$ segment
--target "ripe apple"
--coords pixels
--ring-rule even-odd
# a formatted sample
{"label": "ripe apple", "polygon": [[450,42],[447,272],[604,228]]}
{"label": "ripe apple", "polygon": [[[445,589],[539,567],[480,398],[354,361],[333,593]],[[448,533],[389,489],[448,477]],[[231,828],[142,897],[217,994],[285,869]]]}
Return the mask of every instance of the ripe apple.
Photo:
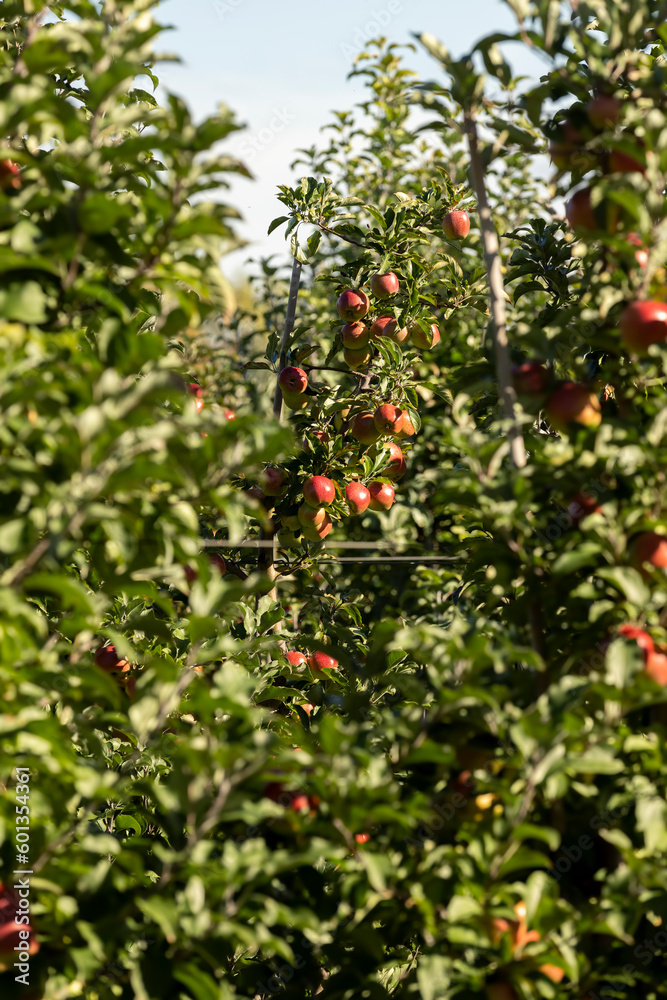
{"label": "ripe apple", "polygon": [[344,361],[352,371],[365,371],[373,356],[372,348],[369,345],[357,350],[346,348],[343,353]]}
{"label": "ripe apple", "polygon": [[313,507],[325,507],[331,504],[335,500],[336,494],[335,485],[329,478],[322,476],[314,476],[305,480],[303,484],[302,489],[305,501]]}
{"label": "ripe apple", "polygon": [[196,383],[189,383],[187,387],[187,392],[195,397],[195,406],[197,413],[201,412],[205,404],[203,398],[203,388]]}
{"label": "ripe apple", "polygon": [[308,658],[308,664],[311,670],[315,673],[320,673],[325,670],[337,670],[339,665],[337,660],[324,652],[318,651],[310,654]]}
{"label": "ripe apple", "polygon": [[369,485],[369,489],[371,496],[370,505],[370,509],[376,511],[385,511],[390,509],[394,502],[395,498],[395,491],[393,487],[388,484],[377,481],[372,481]]}
{"label": "ripe apple", "polygon": [[318,526],[325,522],[327,515],[326,511],[323,507],[319,508],[315,508],[305,503],[298,509],[298,519],[301,526],[306,527]]}
{"label": "ripe apple", "polygon": [[611,151],[608,162],[608,169],[610,173],[637,173],[646,174],[646,166],[639,160],[633,156],[621,150],[615,149]]}
{"label": "ripe apple", "polygon": [[21,180],[20,167],[12,161],[6,159],[0,161],[0,188],[10,187],[18,190],[21,186]]}
{"label": "ripe apple", "polygon": [[384,300],[388,299],[396,295],[399,290],[399,280],[395,273],[391,272],[377,273],[372,276],[370,283],[371,292],[377,299]]}
{"label": "ripe apple", "polygon": [[280,496],[286,492],[287,488],[288,475],[285,470],[273,466],[269,466],[264,469],[259,478],[260,485],[265,495],[275,497]]}
{"label": "ripe apple", "polygon": [[310,396],[300,393],[290,393],[283,390],[282,395],[285,405],[290,409],[294,411],[302,410],[308,407],[310,400]]}
{"label": "ripe apple", "polygon": [[227,567],[226,562],[222,556],[218,553],[214,553],[209,555],[209,560],[212,567],[217,570],[220,575],[225,575],[227,571]]}
{"label": "ripe apple", "polygon": [[606,128],[613,128],[618,122],[620,118],[622,106],[620,100],[614,96],[602,94],[598,94],[589,101],[586,108],[588,119],[592,126],[597,129],[602,130]]}
{"label": "ripe apple", "polygon": [[638,300],[631,303],[625,308],[620,317],[619,324],[622,339],[627,348],[637,353],[644,353],[651,344],[667,340],[667,303],[653,300]]}
{"label": "ripe apple", "polygon": [[654,645],[652,637],[646,632],[638,626],[628,624],[624,624],[618,628],[618,634],[629,640],[634,640],[642,650],[645,659],[649,653],[654,652]]}
{"label": "ripe apple", "polygon": [[366,347],[369,341],[369,328],[365,323],[361,322],[346,323],[341,329],[341,337],[344,348],[356,350]]}
{"label": "ripe apple", "polygon": [[333,527],[333,522],[329,516],[325,511],[325,516],[322,522],[305,526],[303,528],[303,534],[305,538],[311,541],[321,541],[329,534]]}
{"label": "ripe apple", "polygon": [[395,405],[388,403],[380,405],[374,412],[373,418],[377,431],[381,434],[389,434],[394,435],[400,430],[404,416],[404,411]]}
{"label": "ripe apple", "polygon": [[407,470],[407,465],[401,448],[394,442],[384,442],[380,448],[388,450],[389,454],[389,461],[383,472],[386,477],[395,480],[401,479]]}
{"label": "ripe apple", "polygon": [[110,643],[97,649],[95,655],[95,662],[97,666],[106,672],[111,673],[125,673],[130,670],[130,666],[127,660],[121,658],[118,653],[115,646]]}
{"label": "ripe apple", "polygon": [[303,664],[307,664],[307,658],[302,652],[298,651],[287,651],[286,657],[290,665],[297,667]]}
{"label": "ripe apple", "polygon": [[657,650],[653,650],[646,655],[645,672],[653,681],[662,686],[667,686],[667,655]]}
{"label": "ripe apple", "polygon": [[308,386],[308,377],[305,371],[298,367],[290,366],[281,370],[278,381],[279,386],[283,392],[292,395],[302,394]]}
{"label": "ripe apple", "polygon": [[370,491],[361,483],[357,481],[352,481],[346,485],[345,494],[349,509],[352,515],[358,515],[364,512],[368,508],[371,498]]}
{"label": "ripe apple", "polygon": [[376,442],[380,436],[380,432],[376,427],[373,414],[369,412],[362,412],[355,415],[350,428],[350,434],[363,445],[370,445]]}
{"label": "ripe apple", "polygon": [[432,350],[440,341],[441,337],[438,325],[434,323],[430,325],[428,332],[424,331],[418,323],[413,323],[408,328],[409,333],[412,344],[419,349],[424,350]]}
{"label": "ripe apple", "polygon": [[370,336],[371,340],[376,340],[383,336],[393,340],[398,325],[396,320],[393,316],[387,315],[381,315],[372,324],[370,328]]}
{"label": "ripe apple", "polygon": [[400,439],[411,437],[416,434],[416,432],[411,420],[408,412],[404,410],[404,415],[399,429],[395,436]]}
{"label": "ripe apple", "polygon": [[539,970],[553,982],[559,984],[565,976],[564,970],[559,967],[552,964],[546,964],[539,966]]}
{"label": "ripe apple", "polygon": [[598,427],[602,419],[600,402],[587,386],[577,383],[565,382],[560,385],[549,398],[545,408],[548,419],[552,427],[562,433],[567,431],[569,424],[575,423],[592,428]]}
{"label": "ripe apple", "polygon": [[356,843],[362,845],[368,843],[370,840],[370,834],[366,833],[359,833],[355,835],[355,839]]}
{"label": "ripe apple", "polygon": [[641,571],[645,570],[646,562],[654,569],[667,569],[667,537],[654,531],[642,533],[634,538],[630,545],[631,564]]}
{"label": "ripe apple", "polygon": [[634,253],[635,259],[639,267],[644,268],[648,265],[649,258],[649,254],[648,250],[640,238],[636,233],[629,233],[627,236],[627,241],[635,247],[637,248]]}
{"label": "ripe apple", "polygon": [[224,415],[226,419],[228,421],[236,419],[236,415],[235,412],[229,409],[225,409],[224,411]]}
{"label": "ripe apple", "polygon": [[470,221],[467,212],[459,210],[452,210],[443,217],[442,225],[445,236],[449,240],[466,238],[470,230]]}
{"label": "ripe apple", "polygon": [[370,304],[368,296],[363,291],[356,289],[347,289],[340,296],[337,301],[337,310],[340,317],[347,323],[354,322],[362,319],[367,314]]}
{"label": "ripe apple", "polygon": [[597,497],[592,497],[587,495],[579,490],[574,496],[568,505],[568,513],[576,525],[585,517],[591,513],[601,511],[601,507],[599,506]]}
{"label": "ripe apple", "polygon": [[595,231],[600,228],[592,207],[591,200],[591,193],[590,188],[584,188],[575,192],[567,203],[566,208],[566,217],[569,224],[572,229],[578,229],[590,231]]}
{"label": "ripe apple", "polygon": [[337,411],[334,416],[334,426],[337,431],[342,431],[343,425],[347,420],[349,416],[350,412],[350,406],[345,408]]}
{"label": "ripe apple", "polygon": [[550,374],[547,368],[539,362],[534,361],[512,366],[513,385],[518,395],[539,396],[546,390],[550,380]]}

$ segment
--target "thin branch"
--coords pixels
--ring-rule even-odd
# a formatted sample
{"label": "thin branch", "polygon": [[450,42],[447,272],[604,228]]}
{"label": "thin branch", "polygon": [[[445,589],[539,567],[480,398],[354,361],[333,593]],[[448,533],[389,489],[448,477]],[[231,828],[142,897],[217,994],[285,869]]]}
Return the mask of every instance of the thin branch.
{"label": "thin branch", "polygon": [[471,110],[466,110],[464,122],[468,138],[473,183],[477,197],[489,290],[490,311],[493,328],[493,340],[499,391],[503,404],[504,414],[510,425],[508,434],[512,459],[516,468],[523,468],[526,463],[525,446],[515,413],[516,394],[512,383],[509,344],[507,336],[505,301],[498,239],[487,197],[483,166],[479,151],[477,127]]}
{"label": "thin branch", "polygon": [[[286,316],[282,335],[278,368],[280,373],[286,364],[289,340],[294,328],[298,295],[302,268],[302,264],[294,257],[293,262]],[[259,572],[266,571],[269,577],[274,584],[270,592],[270,597],[276,602],[278,598],[277,589],[275,585],[276,573],[277,545],[275,535],[275,526],[273,522],[270,529],[260,528],[260,541],[271,539],[270,555],[260,547],[257,566]],[[283,403],[282,390],[277,379],[274,397],[273,412],[275,419],[280,420],[282,416]]]}

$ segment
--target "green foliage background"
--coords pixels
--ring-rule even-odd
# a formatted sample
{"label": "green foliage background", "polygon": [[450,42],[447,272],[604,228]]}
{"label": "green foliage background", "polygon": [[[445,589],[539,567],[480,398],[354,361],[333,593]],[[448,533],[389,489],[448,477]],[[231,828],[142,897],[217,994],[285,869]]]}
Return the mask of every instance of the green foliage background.
{"label": "green foliage background", "polygon": [[[220,255],[238,244],[225,183],[245,167],[223,153],[237,125],[228,108],[197,126],[180,100],[154,101],[153,0],[54,3],[46,25],[28,1],[6,0],[0,15],[0,157],[21,165],[21,187],[0,189],[0,633],[2,663],[0,877],[7,886],[15,865],[15,766],[31,768],[31,917],[40,944],[27,989],[0,972],[4,996],[40,1000],[138,1000],[401,997],[471,1000],[501,982],[517,997],[662,997],[667,943],[665,691],[646,676],[637,644],[618,638],[618,625],[637,622],[665,645],[665,577],[643,575],[629,564],[629,540],[640,530],[664,528],[664,345],[638,361],[622,351],[616,322],[624,303],[636,297],[665,298],[665,10],[655,1],[561,5],[514,0],[518,38],[544,52],[546,73],[535,85],[515,82],[492,37],[458,63],[429,35],[420,39],[439,64],[436,83],[415,80],[399,49],[380,39],[355,64],[368,81],[368,101],[335,117],[324,148],[299,152],[311,180],[280,191],[289,235],[305,266],[289,360],[341,368],[335,301],[338,289],[389,266],[402,277],[399,319],[438,318],[443,340],[433,352],[381,350],[366,384],[341,371],[313,370],[313,407],[281,425],[271,417],[272,389],[288,288],[281,268],[264,260],[255,280],[256,308],[240,310],[219,269]],[[272,517],[292,508],[308,473],[381,475],[382,462],[334,429],[337,411],[390,399],[406,401],[422,418],[391,512],[338,520],[333,540],[381,541],[416,561],[396,567],[338,561],[335,548],[280,548],[277,602],[253,552],[239,544],[271,530],[267,512],[247,492],[267,462],[284,463],[293,482]],[[539,412],[518,409],[530,459],[522,473],[511,467],[495,378],[481,249],[461,109],[479,117],[494,220],[502,245],[513,354],[549,362],[556,377],[614,386],[599,429],[555,435]],[[625,98],[620,126],[585,138],[595,163],[585,182],[619,208],[619,230],[574,242],[554,205],[583,178],[575,172],[538,183],[530,166],[567,108],[579,108],[611,80]],[[332,651],[341,669],[325,679],[286,662],[286,649]],[[491,920],[510,919],[520,899],[539,938],[515,950]],[[472,236],[460,247],[442,240],[441,215],[456,203],[472,211]],[[604,172],[609,152],[642,140],[647,174]],[[131,684],[96,667],[95,651],[108,640],[131,663]],[[575,525],[566,506],[583,487],[596,493],[601,508]],[[651,249],[647,269],[636,267],[629,230]],[[206,555],[223,539],[229,571],[222,577]],[[411,112],[417,103],[434,117],[418,134]],[[201,413],[185,387],[196,378],[205,390]],[[547,963],[563,971],[560,985],[539,969]],[[294,810],[291,795],[307,793],[310,806]]]}

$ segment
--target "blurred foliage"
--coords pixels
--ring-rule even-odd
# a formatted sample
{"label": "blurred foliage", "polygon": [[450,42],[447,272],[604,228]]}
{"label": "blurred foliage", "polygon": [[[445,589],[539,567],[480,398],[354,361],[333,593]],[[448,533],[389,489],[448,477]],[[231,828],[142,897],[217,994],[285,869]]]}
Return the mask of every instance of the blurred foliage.
{"label": "blurred foliage", "polygon": [[[618,627],[638,623],[665,655],[665,575],[632,565],[632,540],[639,531],[665,529],[664,342],[637,359],[620,344],[617,317],[637,297],[665,301],[665,25],[655,0],[561,4],[512,0],[518,40],[543,52],[546,72],[537,84],[514,80],[498,34],[458,62],[430,35],[420,40],[439,63],[440,81],[417,81],[395,46],[379,39],[354,64],[369,86],[360,109],[336,114],[325,149],[300,151],[307,178],[278,192],[291,249],[303,260],[303,278],[286,360],[309,370],[311,405],[281,424],[270,417],[288,292],[283,267],[263,260],[254,277],[254,302],[239,303],[218,269],[221,254],[237,245],[233,210],[217,193],[243,166],[220,151],[237,125],[227,108],[197,126],[177,98],[155,102],[153,0],[51,3],[48,24],[28,1],[6,0],[0,15],[0,160],[20,165],[20,182],[0,186],[0,516],[1,759],[0,878],[7,887],[17,864],[16,807],[26,799],[13,767],[30,767],[31,921],[40,950],[30,958],[30,987],[17,983],[1,944],[3,997],[168,1000],[284,997],[533,1000],[566,996],[656,998],[667,995],[663,969],[667,946],[665,690],[647,675],[641,648]],[[340,496],[332,508],[337,528],[324,547],[297,542],[278,551],[278,603],[245,540],[267,535],[298,505],[304,476],[383,478],[378,448],[358,446],[337,414],[391,400],[411,408],[418,428],[392,510],[350,519]],[[476,114],[503,263],[513,358],[543,363],[546,388],[518,404],[530,461],[520,473],[510,465],[492,358],[484,268],[461,110]],[[334,303],[340,290],[389,268],[401,279],[397,298],[370,311],[440,325],[442,340],[431,352],[380,343],[365,376],[344,368]],[[559,380],[585,381],[604,403],[601,426],[555,433],[544,416],[550,387]],[[572,235],[555,204],[583,182],[593,203],[619,206],[606,229]],[[538,181],[532,162],[569,122],[584,127],[553,181]],[[339,562],[335,540],[383,545],[415,562]],[[268,463],[289,471],[287,494],[261,503],[248,491]],[[463,243],[444,240],[441,216],[455,206],[471,211],[472,233]],[[589,129],[587,106],[596,92],[620,99],[618,121]],[[325,672],[286,659],[287,649],[333,654],[340,668]],[[613,150],[644,158],[647,171],[611,171]],[[582,492],[596,503],[575,517],[568,505]],[[110,642],[118,653],[113,672],[99,651]],[[630,232],[649,252],[641,267]],[[224,565],[207,557],[224,543]]]}

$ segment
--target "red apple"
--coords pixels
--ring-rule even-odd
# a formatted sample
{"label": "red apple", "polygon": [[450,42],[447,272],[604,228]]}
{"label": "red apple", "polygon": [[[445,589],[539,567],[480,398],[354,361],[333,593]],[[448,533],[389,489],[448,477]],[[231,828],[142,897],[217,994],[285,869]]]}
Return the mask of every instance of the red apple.
{"label": "red apple", "polygon": [[368,296],[363,291],[355,289],[348,289],[341,294],[337,301],[337,310],[340,317],[347,323],[354,322],[361,319],[367,314],[370,304]]}
{"label": "red apple", "polygon": [[370,283],[371,293],[378,299],[385,300],[394,296],[399,292],[399,280],[395,273],[391,272],[385,273],[377,273],[372,276]]}
{"label": "red apple", "polygon": [[346,348],[343,353],[344,361],[352,371],[365,371],[373,356],[373,352],[371,346],[366,346],[357,350]]}
{"label": "red apple", "polygon": [[383,475],[393,480],[401,479],[407,470],[407,465],[401,448],[394,442],[384,442],[381,447],[389,451],[389,460],[387,465],[383,471]]}
{"label": "red apple", "polygon": [[305,480],[302,487],[304,498],[306,502],[313,507],[325,507],[331,504],[336,498],[336,492],[334,483],[328,478],[323,476],[314,476]]}
{"label": "red apple", "polygon": [[601,406],[597,397],[583,384],[567,382],[561,384],[548,399],[545,409],[549,422],[553,428],[561,432],[566,432],[570,423],[575,423],[592,428],[597,427],[602,421]]}
{"label": "red apple", "polygon": [[584,188],[575,192],[567,203],[566,208],[566,217],[569,224],[572,229],[580,229],[590,231],[595,231],[600,228],[593,210],[591,202],[591,193],[590,188]]}
{"label": "red apple", "polygon": [[363,412],[355,415],[350,428],[350,435],[363,444],[368,445],[375,443],[381,435],[376,427],[373,414],[369,412]]}
{"label": "red apple", "polygon": [[264,469],[259,478],[260,486],[266,496],[278,497],[285,493],[287,489],[288,475],[286,470],[271,466],[269,466]]}
{"label": "red apple", "polygon": [[287,651],[286,657],[290,665],[297,667],[303,664],[307,663],[307,658],[302,652],[298,651]]}
{"label": "red apple", "polygon": [[629,304],[620,316],[619,325],[624,345],[636,353],[645,353],[650,344],[667,341],[667,303],[653,300],[638,300]]}
{"label": "red apple", "polygon": [[366,347],[369,341],[369,329],[365,323],[361,322],[346,323],[341,329],[341,337],[344,348],[356,350]]}
{"label": "red apple", "polygon": [[550,380],[550,373],[544,365],[536,361],[532,361],[513,366],[512,370],[513,384],[518,395],[539,396],[545,391]]}
{"label": "red apple", "polygon": [[303,393],[308,386],[308,377],[305,371],[298,367],[290,366],[281,370],[278,381],[278,383],[282,391],[291,395],[299,395]]}
{"label": "red apple", "polygon": [[602,130],[606,128],[613,128],[618,122],[620,118],[622,108],[621,101],[614,96],[602,94],[598,94],[589,101],[586,108],[588,118],[592,126],[597,129]]}
{"label": "red apple", "polygon": [[608,169],[610,173],[637,173],[646,174],[646,166],[635,157],[621,150],[615,149],[611,151],[608,162]]}
{"label": "red apple", "polygon": [[618,628],[618,634],[629,640],[635,640],[642,651],[645,659],[648,655],[654,651],[654,645],[652,637],[640,627],[628,624],[624,624]]}
{"label": "red apple", "polygon": [[560,983],[565,976],[565,972],[559,967],[552,964],[546,964],[539,966],[539,971],[549,978],[553,983]]}
{"label": "red apple", "polygon": [[414,346],[422,350],[432,350],[440,341],[441,337],[439,328],[436,322],[430,325],[428,332],[424,331],[418,323],[413,323],[408,328],[411,341]]}
{"label": "red apple", "polygon": [[399,328],[397,320],[393,317],[385,315],[377,318],[370,328],[370,336],[373,341],[383,337],[388,339],[399,345],[404,343],[408,339],[409,335],[407,327]]}
{"label": "red apple", "polygon": [[21,180],[20,167],[12,161],[6,159],[0,161],[0,188],[10,187],[18,190],[21,186]]}
{"label": "red apple", "polygon": [[601,507],[599,506],[597,497],[587,496],[583,491],[578,491],[570,502],[567,509],[575,524],[591,513],[601,511]]}
{"label": "red apple", "polygon": [[631,563],[639,570],[644,570],[647,562],[653,569],[667,569],[667,537],[654,531],[649,531],[636,536],[630,544]]}
{"label": "red apple", "polygon": [[106,672],[111,673],[125,673],[130,670],[130,666],[127,660],[121,658],[118,653],[115,646],[111,644],[106,645],[98,648],[95,654],[95,662],[97,666]]}
{"label": "red apple", "polygon": [[667,656],[662,652],[653,650],[646,655],[645,672],[653,681],[662,686],[667,686]]}
{"label": "red apple", "polygon": [[290,410],[297,411],[307,408],[311,400],[309,396],[301,393],[290,393],[283,390],[282,395],[285,404]]}
{"label": "red apple", "polygon": [[404,417],[404,411],[395,405],[388,403],[380,405],[375,411],[373,417],[376,429],[381,434],[389,434],[394,435],[400,430]]}
{"label": "red apple", "polygon": [[368,489],[361,483],[357,481],[352,481],[346,485],[345,492],[346,498],[351,514],[358,515],[364,512],[368,507],[371,499],[371,495]]}
{"label": "red apple", "polygon": [[467,212],[459,210],[454,210],[446,214],[443,218],[442,225],[445,236],[449,240],[466,238],[470,230],[470,221]]}
{"label": "red apple", "polygon": [[298,509],[298,519],[302,527],[311,527],[318,526],[325,522],[327,515],[326,511],[323,507],[319,508],[315,508],[305,503]]}
{"label": "red apple", "polygon": [[395,491],[393,487],[388,484],[377,481],[374,481],[369,484],[369,489],[371,496],[370,505],[370,509],[376,511],[385,511],[390,509],[394,502],[395,498]]}
{"label": "red apple", "polygon": [[325,512],[324,520],[319,523],[304,526],[302,532],[304,537],[311,541],[322,541],[329,534],[333,527],[333,523],[329,515]]}
{"label": "red apple", "polygon": [[226,562],[222,556],[218,553],[214,553],[209,556],[210,565],[221,575],[225,575],[227,571],[227,567]]}
{"label": "red apple", "polygon": [[366,833],[359,833],[355,835],[355,839],[356,843],[362,845],[368,843],[370,840],[370,834]]}
{"label": "red apple", "polygon": [[325,670],[337,670],[339,665],[337,660],[324,652],[318,651],[310,654],[308,658],[308,663],[311,670],[315,673],[320,673]]}
{"label": "red apple", "polygon": [[224,411],[224,415],[226,419],[228,421],[236,419],[236,415],[235,412],[229,409],[225,409]]}
{"label": "red apple", "polygon": [[649,259],[649,253],[639,236],[635,233],[629,233],[626,240],[636,248],[634,255],[637,263],[642,269],[648,265]]}
{"label": "red apple", "polygon": [[404,415],[399,429],[395,436],[400,439],[412,437],[416,432],[409,415],[407,411],[404,411]]}

